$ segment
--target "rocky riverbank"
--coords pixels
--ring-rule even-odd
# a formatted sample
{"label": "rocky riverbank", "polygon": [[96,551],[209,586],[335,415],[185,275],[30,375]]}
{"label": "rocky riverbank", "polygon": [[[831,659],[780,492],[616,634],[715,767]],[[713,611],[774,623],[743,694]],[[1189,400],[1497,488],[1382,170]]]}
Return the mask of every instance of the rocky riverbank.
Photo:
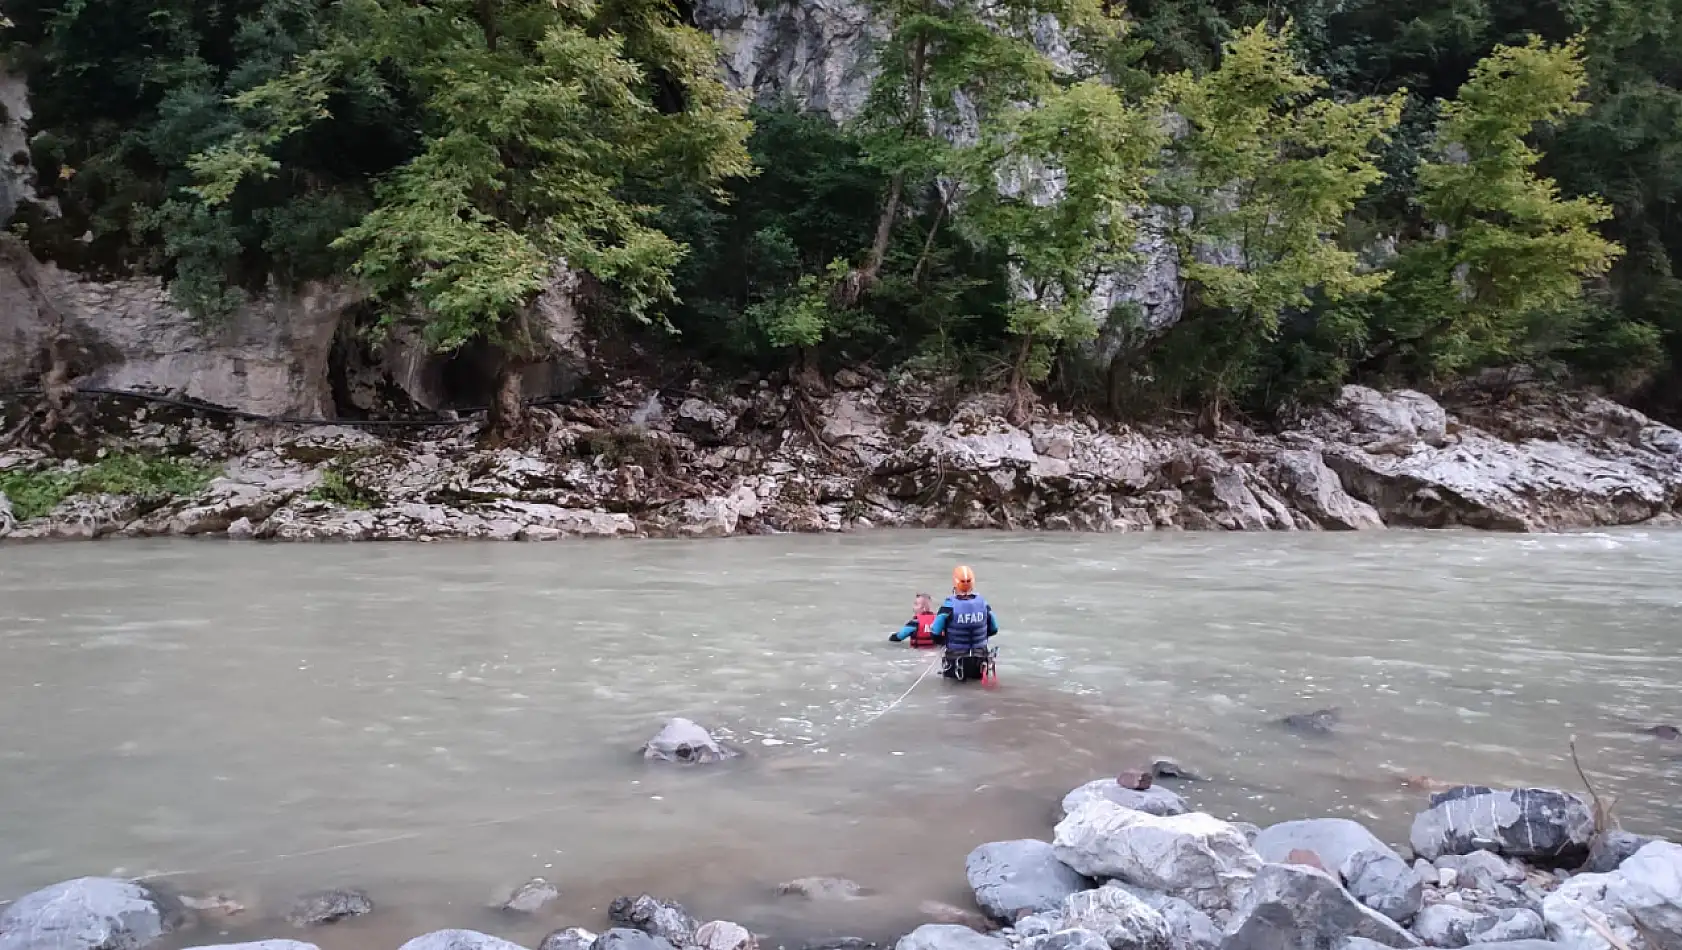
{"label": "rocky riverbank", "polygon": [[[278,540],[552,539],[579,536],[716,536],[905,526],[1100,531],[1169,529],[1292,530],[1452,527],[1529,531],[1672,522],[1682,504],[1682,433],[1601,398],[1556,397],[1449,412],[1423,393],[1346,387],[1336,403],[1283,432],[1262,434],[1231,426],[1216,438],[1167,429],[1131,428],[1043,409],[1021,426],[1007,421],[1002,400],[841,373],[836,390],[819,399],[759,382],[714,392],[664,393],[627,381],[594,403],[533,410],[542,435],[524,448],[485,448],[474,421],[417,430],[279,426],[175,407],[103,408],[72,461],[31,450],[0,451],[0,488],[33,492],[34,511],[0,497],[0,535],[14,540],[205,535]],[[98,457],[186,460],[207,474],[187,491],[104,490],[96,478],[78,491],[78,474]]]}
{"label": "rocky riverbank", "polygon": [[[1180,793],[1152,783],[1157,776],[1193,781],[1182,768],[1158,767],[1093,781],[1069,793],[1050,837],[985,843],[970,853],[964,867],[975,908],[925,905],[930,920],[896,941],[895,950],[1353,950],[1480,947],[1484,950],[1671,950],[1682,945],[1682,845],[1610,829],[1583,798],[1554,790],[1456,787],[1434,795],[1412,825],[1406,856],[1348,818],[1289,821],[1263,829],[1195,812]],[[190,938],[231,909],[222,901],[177,895],[142,881],[86,878],[53,885],[0,908],[0,950],[142,950],[162,944],[209,946]],[[704,922],[680,905],[645,894],[613,901],[601,933],[575,925],[552,930],[537,950],[757,950],[767,939],[727,919]],[[303,896],[275,918],[275,927],[306,938],[312,930],[377,912],[375,902],[360,891],[327,891]],[[675,721],[645,747],[645,757],[701,767],[724,758],[725,748],[694,723]],[[530,950],[480,931],[444,930],[409,939],[399,950]],[[811,878],[782,885],[789,899],[844,902],[868,899],[869,888],[846,880]],[[532,920],[568,883],[533,879],[511,895],[500,911]],[[314,943],[279,939],[215,947],[227,950],[314,950]],[[876,945],[855,937],[803,950],[863,950]]]}

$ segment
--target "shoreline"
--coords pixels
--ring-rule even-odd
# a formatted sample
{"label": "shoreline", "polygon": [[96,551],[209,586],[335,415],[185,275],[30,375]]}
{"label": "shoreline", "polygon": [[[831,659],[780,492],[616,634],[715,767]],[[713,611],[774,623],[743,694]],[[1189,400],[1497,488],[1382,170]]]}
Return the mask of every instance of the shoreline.
{"label": "shoreline", "polygon": [[1019,426],[1008,420],[1001,397],[960,394],[850,375],[849,385],[812,402],[816,424],[804,417],[809,398],[763,383],[673,400],[627,380],[594,404],[531,410],[541,431],[521,448],[485,448],[473,421],[427,439],[384,437],[351,426],[281,427],[259,422],[217,420],[181,407],[110,412],[90,420],[72,459],[29,448],[0,451],[0,485],[21,497],[0,504],[0,538],[14,541],[173,536],[289,541],[553,540],[580,537],[721,537],[746,534],[839,533],[882,527],[1110,532],[1169,530],[1369,530],[1389,527],[1466,528],[1523,532],[1677,523],[1682,506],[1682,433],[1602,398],[1559,396],[1450,412],[1422,393],[1346,387],[1336,403],[1275,434],[1228,426],[1219,437],[1115,425],[1042,407]]}
{"label": "shoreline", "polygon": [[[1055,816],[1035,837],[982,843],[969,852],[962,879],[973,902],[922,901],[915,916],[926,923],[894,926],[864,903],[881,892],[844,878],[801,878],[767,890],[764,900],[792,910],[774,915],[794,923],[759,934],[728,919],[704,920],[679,903],[634,890],[584,915],[555,902],[577,884],[564,869],[515,887],[506,902],[450,912],[467,930],[435,931],[408,938],[403,914],[354,887],[311,892],[251,915],[226,890],[195,894],[154,879],[80,878],[0,903],[0,948],[10,950],[144,950],[161,948],[482,950],[941,950],[1257,950],[1284,945],[1351,950],[1484,947],[1488,950],[1664,950],[1682,937],[1682,846],[1610,826],[1592,798],[1551,789],[1448,785],[1424,795],[1405,844],[1395,848],[1348,818],[1307,818],[1261,827],[1197,812],[1182,796],[1203,780],[1170,761],[1082,783],[1063,796]],[[732,757],[725,746],[686,720],[673,720],[643,750],[656,767],[697,768]],[[701,747],[702,755],[678,756],[673,743]],[[496,934],[536,934],[547,936],[512,942]]]}

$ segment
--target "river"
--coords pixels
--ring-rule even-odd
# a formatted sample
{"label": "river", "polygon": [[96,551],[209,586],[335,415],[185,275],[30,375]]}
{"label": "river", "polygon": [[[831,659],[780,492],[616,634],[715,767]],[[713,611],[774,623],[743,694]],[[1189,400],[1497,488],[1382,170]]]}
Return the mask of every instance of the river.
{"label": "river", "polygon": [[[1631,830],[1682,829],[1682,746],[1639,731],[1682,716],[1682,533],[1635,531],[1546,537],[1460,533],[1063,535],[894,532],[713,541],[329,546],[167,542],[0,546],[0,900],[79,874],[165,874],[177,886],[226,891],[251,908],[227,928],[234,936],[283,935],[273,916],[302,890],[359,885],[381,906],[374,915],[310,935],[327,950],[396,942],[436,926],[473,926],[532,943],[554,925],[597,925],[612,896],[648,890],[780,936],[891,930],[916,922],[920,900],[963,900],[963,855],[985,839],[1048,835],[1059,796],[1078,783],[1167,754],[1209,779],[1179,788],[1197,808],[1261,823],[1312,815],[1351,815],[1398,843],[1425,793],[1402,778],[1579,787],[1566,747],[1574,734],[1584,763]],[[956,561],[970,563],[1001,617],[1000,687],[990,692],[927,678],[898,704],[929,657],[885,642],[920,589],[940,596]],[[638,745],[672,714],[727,728],[753,754],[712,770],[649,766],[635,756]],[[844,874],[881,894],[824,914],[773,896],[778,881],[813,874]],[[564,896],[533,921],[504,918],[486,907],[532,874],[557,882]],[[1272,724],[1279,716],[1331,706],[1343,711],[1334,736],[1304,739]]]}

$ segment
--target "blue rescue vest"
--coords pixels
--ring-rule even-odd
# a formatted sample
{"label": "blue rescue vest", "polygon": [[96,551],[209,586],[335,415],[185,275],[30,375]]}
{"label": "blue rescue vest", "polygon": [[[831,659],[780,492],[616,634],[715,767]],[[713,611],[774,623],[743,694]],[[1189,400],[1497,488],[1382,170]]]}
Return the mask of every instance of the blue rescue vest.
{"label": "blue rescue vest", "polygon": [[990,609],[985,599],[978,594],[965,598],[954,596],[947,599],[946,603],[952,608],[952,614],[945,627],[946,647],[949,652],[965,652],[986,647],[988,642],[988,621]]}

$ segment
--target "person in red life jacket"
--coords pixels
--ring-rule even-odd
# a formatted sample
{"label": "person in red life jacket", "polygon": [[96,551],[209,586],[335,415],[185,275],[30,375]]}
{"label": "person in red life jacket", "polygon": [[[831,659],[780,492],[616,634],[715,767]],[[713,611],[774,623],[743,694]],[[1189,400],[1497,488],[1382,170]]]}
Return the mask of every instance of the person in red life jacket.
{"label": "person in red life jacket", "polygon": [[975,577],[971,567],[959,565],[953,572],[953,595],[947,599],[938,612],[930,633],[947,647],[943,659],[942,676],[959,681],[983,681],[992,665],[991,639],[999,633],[998,623],[988,602],[975,591]]}
{"label": "person in red life jacket", "polygon": [[930,648],[940,644],[944,638],[937,638],[933,633],[933,627],[937,616],[934,611],[931,597],[924,593],[918,593],[915,598],[914,615],[898,632],[890,635],[889,640],[895,642],[910,641],[910,646],[917,648]]}

